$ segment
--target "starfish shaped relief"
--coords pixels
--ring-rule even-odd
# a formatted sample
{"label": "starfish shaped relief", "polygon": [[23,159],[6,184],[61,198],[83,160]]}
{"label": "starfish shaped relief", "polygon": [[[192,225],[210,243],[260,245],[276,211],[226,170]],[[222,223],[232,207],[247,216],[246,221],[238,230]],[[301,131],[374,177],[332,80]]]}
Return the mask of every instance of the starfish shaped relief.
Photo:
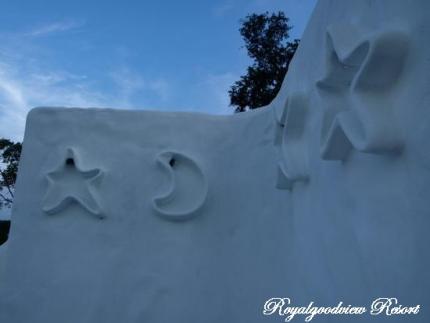
{"label": "starfish shaped relief", "polygon": [[64,162],[60,164],[58,168],[46,175],[48,182],[48,187],[43,204],[43,211],[49,214],[55,214],[60,212],[67,208],[72,203],[76,203],[93,215],[99,218],[104,218],[99,204],[92,191],[92,188],[95,183],[102,175],[102,171],[99,169],[84,170],[81,168],[74,150],[69,148],[66,155]]}
{"label": "starfish shaped relief", "polygon": [[394,87],[400,79],[408,49],[408,37],[403,30],[394,30],[388,29],[380,31],[366,33],[353,25],[333,25],[328,28],[326,42],[326,75],[316,84],[326,107],[323,118],[321,138],[321,155],[323,159],[332,160],[345,160],[351,149],[355,149],[362,152],[381,153],[397,151],[401,149],[402,143],[392,111],[391,97]]}

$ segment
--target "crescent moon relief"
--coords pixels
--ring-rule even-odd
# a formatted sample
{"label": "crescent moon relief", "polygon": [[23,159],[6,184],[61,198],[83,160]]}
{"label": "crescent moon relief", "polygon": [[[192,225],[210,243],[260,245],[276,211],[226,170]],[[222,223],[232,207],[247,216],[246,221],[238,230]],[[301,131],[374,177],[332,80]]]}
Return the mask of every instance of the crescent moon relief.
{"label": "crescent moon relief", "polygon": [[172,221],[182,221],[190,219],[197,215],[199,211],[205,203],[207,197],[208,187],[208,182],[206,177],[201,168],[195,160],[188,156],[178,152],[168,151],[160,153],[157,157],[157,162],[160,166],[167,174],[169,178],[169,184],[167,190],[163,194],[158,196],[153,199],[153,207],[157,214],[163,218]]}

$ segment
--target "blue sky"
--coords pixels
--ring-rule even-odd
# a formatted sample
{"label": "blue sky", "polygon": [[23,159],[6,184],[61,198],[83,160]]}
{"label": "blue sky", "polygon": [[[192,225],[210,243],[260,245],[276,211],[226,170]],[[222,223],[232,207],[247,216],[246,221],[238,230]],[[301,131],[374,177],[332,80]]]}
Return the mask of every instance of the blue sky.
{"label": "blue sky", "polygon": [[124,1],[27,1],[1,1],[0,22],[0,136],[18,140],[22,139],[26,113],[33,106],[53,106],[108,107],[134,109],[196,111],[217,114],[230,114],[234,110],[228,107],[228,89],[244,72],[249,63],[239,32],[239,20],[250,13],[283,10],[290,19],[293,26],[292,38],[300,38],[304,28],[315,4],[315,0],[254,0]]}

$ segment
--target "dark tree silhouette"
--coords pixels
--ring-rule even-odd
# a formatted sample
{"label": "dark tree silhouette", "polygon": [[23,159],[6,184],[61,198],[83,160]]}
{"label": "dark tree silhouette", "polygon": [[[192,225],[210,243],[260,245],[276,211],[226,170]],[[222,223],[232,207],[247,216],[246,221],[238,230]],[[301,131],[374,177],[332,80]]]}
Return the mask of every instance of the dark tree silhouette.
{"label": "dark tree silhouette", "polygon": [[[21,143],[16,143],[4,138],[0,138],[0,209],[4,207],[11,207],[13,203],[15,186],[16,178],[17,178],[18,166],[21,154]],[[6,220],[7,221],[0,221],[0,245],[7,241],[10,227],[10,221]]]}
{"label": "dark tree silhouette", "polygon": [[13,202],[15,185],[18,170],[18,166],[20,158],[22,145],[19,142],[15,143],[8,139],[2,138],[0,140],[0,204],[0,208],[5,207],[11,207]]}
{"label": "dark tree silhouette", "polygon": [[8,236],[10,228],[10,221],[6,221],[0,220],[0,246],[8,240]]}
{"label": "dark tree silhouette", "polygon": [[230,99],[230,105],[234,107],[236,112],[241,112],[265,106],[269,104],[275,97],[281,86],[289,65],[298,46],[300,40],[296,39],[291,42],[287,41],[289,37],[289,31],[293,28],[289,24],[289,20],[283,12],[271,13],[267,12],[263,14],[252,14],[241,20],[242,26],[240,32],[244,40],[249,57],[254,61],[252,65],[248,67],[246,75],[241,76],[240,80],[235,82],[229,91]]}

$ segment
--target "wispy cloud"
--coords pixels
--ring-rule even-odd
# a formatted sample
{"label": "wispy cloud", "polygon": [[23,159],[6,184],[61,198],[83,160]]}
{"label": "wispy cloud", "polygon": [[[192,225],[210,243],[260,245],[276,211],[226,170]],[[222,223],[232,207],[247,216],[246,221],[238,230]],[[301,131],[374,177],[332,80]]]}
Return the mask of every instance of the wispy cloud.
{"label": "wispy cloud", "polygon": [[24,98],[21,87],[17,84],[15,80],[11,79],[4,70],[0,70],[0,133],[1,131],[0,137],[9,137],[15,139],[20,138],[19,134],[23,132],[23,127],[26,110],[27,102]]}
{"label": "wispy cloud", "polygon": [[156,79],[150,82],[149,83],[149,89],[151,89],[154,93],[158,95],[162,102],[163,100],[164,102],[168,100],[170,96],[170,86],[168,82],[164,79]]}
{"label": "wispy cloud", "polygon": [[225,2],[213,7],[212,12],[212,14],[216,17],[222,17],[226,15],[234,9],[235,7],[233,3],[234,2]]}
{"label": "wispy cloud", "polygon": [[67,74],[67,73],[47,71],[46,73],[35,73],[27,70],[25,76],[16,66],[3,63],[0,66],[0,137],[5,137],[17,140],[21,140],[23,135],[26,115],[31,108],[39,105],[48,106],[80,106],[84,107],[91,106],[106,106],[111,100],[103,94],[92,89],[84,82],[76,80],[84,80],[84,78]]}
{"label": "wispy cloud", "polygon": [[[238,77],[232,73],[214,74],[209,71],[200,78],[187,84],[180,83],[169,71],[164,75],[147,75],[141,71],[132,63],[135,58],[130,50],[125,46],[112,56],[112,71],[88,71],[88,75],[73,71],[73,66],[81,66],[77,64],[70,64],[66,69],[62,63],[63,53],[56,51],[55,43],[48,44],[42,37],[54,35],[68,37],[67,31],[78,30],[84,26],[86,22],[70,19],[50,23],[16,34],[0,33],[0,137],[6,137],[15,140],[22,140],[26,115],[31,108],[37,106],[60,106],[134,108],[145,108],[158,109],[162,111],[175,109],[205,112],[216,114],[230,114],[232,109],[229,105],[228,89]],[[226,2],[224,7],[218,8],[218,13],[222,14],[235,9],[232,3]]]}
{"label": "wispy cloud", "polygon": [[42,25],[34,28],[25,34],[27,35],[37,37],[42,36],[46,36],[54,34],[68,31],[80,28],[84,26],[85,22],[84,21],[76,20],[66,20],[62,21],[58,21]]}
{"label": "wispy cloud", "polygon": [[140,93],[151,94],[158,97],[162,101],[168,99],[170,88],[168,82],[162,79],[147,80],[127,67],[123,67],[105,76],[105,79],[111,78],[113,82],[113,88],[109,91],[101,91],[99,85],[84,75],[76,75],[65,71],[45,68],[42,73],[38,68],[21,68],[20,63],[0,62],[0,137],[5,137],[21,141],[24,131],[26,114],[32,107],[39,106],[93,107],[104,107],[127,108],[132,109],[138,106],[142,107],[142,103],[135,99],[135,95]]}
{"label": "wispy cloud", "polygon": [[128,106],[134,94],[139,91],[144,89],[145,83],[142,77],[138,74],[129,69],[128,67],[122,66],[109,73],[112,80],[118,89],[122,104]]}
{"label": "wispy cloud", "polygon": [[214,97],[216,106],[213,111],[217,114],[230,114],[234,111],[232,107],[229,106],[230,103],[229,90],[235,81],[236,81],[240,78],[238,76],[232,73],[222,73],[224,74],[209,75],[207,79],[207,83],[210,91],[210,94]]}
{"label": "wispy cloud", "polygon": [[40,36],[46,36],[77,29],[83,26],[84,22],[70,19],[63,21],[44,25],[25,33],[0,33],[0,137],[6,137],[15,140],[22,140],[25,124],[26,115],[31,108],[38,106],[97,107],[134,108],[138,106],[146,108],[148,104],[141,98],[148,96],[152,98],[154,102],[167,100],[170,95],[170,85],[165,79],[158,77],[151,78],[142,76],[127,63],[127,59],[120,55],[119,59],[126,61],[116,64],[123,67],[110,71],[101,71],[90,76],[79,73],[71,72],[56,60],[58,53],[52,48],[39,40]]}
{"label": "wispy cloud", "polygon": [[213,114],[230,114],[235,110],[229,106],[230,102],[229,94],[228,92],[231,86],[239,77],[233,73],[227,72],[226,73],[214,74],[211,73],[207,74],[203,81],[195,85],[192,90],[193,96],[191,106],[191,110]]}
{"label": "wispy cloud", "polygon": [[145,78],[140,74],[132,71],[129,67],[123,66],[116,69],[109,74],[115,84],[119,92],[119,97],[121,100],[121,105],[124,107],[128,107],[132,106],[133,99],[135,95],[144,93],[152,96],[156,96],[159,101],[164,102],[170,97],[170,86],[166,79],[160,78],[151,79],[149,78]]}

